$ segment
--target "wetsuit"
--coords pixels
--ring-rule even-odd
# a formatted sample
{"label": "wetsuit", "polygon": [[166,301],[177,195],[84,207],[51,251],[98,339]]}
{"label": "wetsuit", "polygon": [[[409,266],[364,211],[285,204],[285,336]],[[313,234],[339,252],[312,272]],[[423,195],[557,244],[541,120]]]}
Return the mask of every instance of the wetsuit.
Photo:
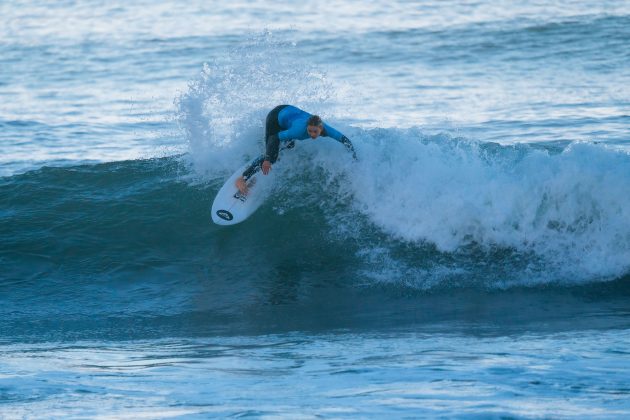
{"label": "wetsuit", "polygon": [[[310,137],[307,131],[307,126],[308,120],[312,115],[296,107],[289,105],[279,105],[269,112],[266,119],[265,140],[266,146],[266,150],[265,154],[257,159],[244,171],[243,176],[246,180],[260,169],[262,164],[266,160],[275,163],[278,157],[281,143],[283,145],[282,149],[291,149],[294,145],[294,140],[303,140]],[[332,127],[324,123],[321,136],[330,137],[342,143],[352,154],[356,160],[356,155],[352,144],[348,138]]]}

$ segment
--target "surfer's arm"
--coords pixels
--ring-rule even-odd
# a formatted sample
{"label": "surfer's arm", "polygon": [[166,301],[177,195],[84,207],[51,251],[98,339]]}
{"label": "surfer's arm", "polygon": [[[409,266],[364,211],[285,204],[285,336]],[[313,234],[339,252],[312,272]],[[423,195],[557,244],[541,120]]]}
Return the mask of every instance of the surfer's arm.
{"label": "surfer's arm", "polygon": [[268,137],[266,144],[266,149],[263,161],[264,160],[274,164],[278,157],[280,143],[279,136],[274,134]]}
{"label": "surfer's arm", "polygon": [[353,159],[357,160],[356,152],[352,143],[346,136],[332,127],[324,123],[324,129],[322,135],[332,138],[338,141],[344,145],[348,151],[352,153]]}

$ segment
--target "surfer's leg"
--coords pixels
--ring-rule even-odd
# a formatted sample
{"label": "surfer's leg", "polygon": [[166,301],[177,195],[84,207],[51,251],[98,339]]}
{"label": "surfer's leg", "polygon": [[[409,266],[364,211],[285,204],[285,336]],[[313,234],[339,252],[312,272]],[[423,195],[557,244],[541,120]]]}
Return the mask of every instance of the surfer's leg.
{"label": "surfer's leg", "polygon": [[279,105],[269,112],[266,119],[265,136],[265,145],[266,151],[265,156],[265,160],[269,160],[273,164],[277,160],[280,147],[278,133],[283,130],[279,123],[278,118],[280,111],[288,105]]}
{"label": "surfer's leg", "polygon": [[278,134],[282,129],[279,123],[278,118],[279,114],[281,110],[289,105],[280,105],[277,106],[269,112],[266,118],[265,133],[265,142],[267,142],[270,136]]}

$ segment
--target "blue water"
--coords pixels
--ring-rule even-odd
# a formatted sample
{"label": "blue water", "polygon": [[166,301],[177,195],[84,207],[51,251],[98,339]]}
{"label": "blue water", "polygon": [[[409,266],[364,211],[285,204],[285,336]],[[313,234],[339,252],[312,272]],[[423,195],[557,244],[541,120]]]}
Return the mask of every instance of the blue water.
{"label": "blue water", "polygon": [[[105,2],[27,1],[0,3],[0,418],[198,418],[219,417],[334,418],[622,418],[630,416],[630,118],[630,5],[627,1],[487,2],[451,1],[295,2]],[[281,180],[263,206],[245,223],[229,228],[212,225],[209,210],[216,192],[235,169],[261,152],[265,113],[279,103],[291,103],[318,114],[353,140],[360,160],[353,162],[341,145],[326,139],[301,142],[274,166]]]}

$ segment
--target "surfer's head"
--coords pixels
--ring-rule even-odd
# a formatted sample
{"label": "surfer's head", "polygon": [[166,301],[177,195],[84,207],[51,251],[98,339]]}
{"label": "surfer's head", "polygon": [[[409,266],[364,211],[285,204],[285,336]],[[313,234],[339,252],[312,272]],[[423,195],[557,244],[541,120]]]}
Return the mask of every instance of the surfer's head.
{"label": "surfer's head", "polygon": [[312,139],[316,139],[319,135],[320,136],[323,130],[323,122],[321,118],[317,115],[313,115],[308,119],[307,126],[307,131],[309,135]]}

